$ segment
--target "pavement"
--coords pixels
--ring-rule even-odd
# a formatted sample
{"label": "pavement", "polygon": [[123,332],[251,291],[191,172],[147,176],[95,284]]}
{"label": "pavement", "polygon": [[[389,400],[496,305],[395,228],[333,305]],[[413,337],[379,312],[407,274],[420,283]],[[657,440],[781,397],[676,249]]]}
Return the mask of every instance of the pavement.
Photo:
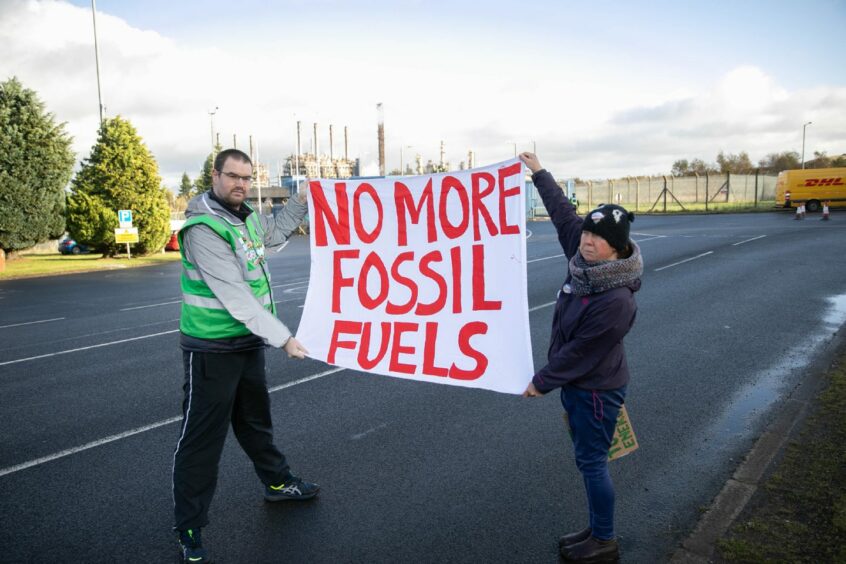
{"label": "pavement", "polygon": [[775,469],[787,444],[801,431],[802,423],[816,403],[816,399],[823,390],[826,381],[824,376],[832,361],[846,350],[846,330],[840,329],[821,347],[815,360],[808,368],[806,375],[793,390],[773,412],[772,419],[745,458],[702,516],[692,532],[670,559],[671,564],[707,564],[713,562],[717,543],[739,517],[758,489]]}

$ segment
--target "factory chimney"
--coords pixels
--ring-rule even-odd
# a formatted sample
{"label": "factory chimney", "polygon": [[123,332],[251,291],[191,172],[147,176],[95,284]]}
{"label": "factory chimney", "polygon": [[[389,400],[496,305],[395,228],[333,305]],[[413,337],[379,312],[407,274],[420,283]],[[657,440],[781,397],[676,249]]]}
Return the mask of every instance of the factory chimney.
{"label": "factory chimney", "polygon": [[320,178],[321,176],[321,170],[319,154],[318,129],[318,124],[316,121],[314,124],[314,151],[315,159],[317,167],[317,177]]}
{"label": "factory chimney", "polygon": [[383,106],[382,102],[377,104],[378,122],[378,134],[377,132],[378,141],[379,176],[385,176],[385,151],[384,128],[384,117]]}
{"label": "factory chimney", "polygon": [[345,161],[349,161],[348,150],[348,128],[346,125],[344,128],[344,157]]}

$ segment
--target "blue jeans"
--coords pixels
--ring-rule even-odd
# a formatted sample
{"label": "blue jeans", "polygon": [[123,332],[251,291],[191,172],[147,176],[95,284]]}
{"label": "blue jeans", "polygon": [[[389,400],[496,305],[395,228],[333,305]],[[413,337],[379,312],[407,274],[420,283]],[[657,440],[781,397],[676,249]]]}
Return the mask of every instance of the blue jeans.
{"label": "blue jeans", "polygon": [[561,392],[562,403],[567,414],[574,446],[577,467],[582,473],[589,506],[590,526],[594,537],[601,540],[614,539],[614,507],[615,495],[613,485],[608,470],[607,459],[618,415],[624,401],[626,386],[613,390],[584,390],[571,385],[564,385]]}

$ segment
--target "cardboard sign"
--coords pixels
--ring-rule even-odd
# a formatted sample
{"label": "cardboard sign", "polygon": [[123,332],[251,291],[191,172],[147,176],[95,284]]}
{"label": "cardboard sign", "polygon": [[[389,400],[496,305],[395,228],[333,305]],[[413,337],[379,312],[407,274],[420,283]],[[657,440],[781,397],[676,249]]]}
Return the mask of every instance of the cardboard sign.
{"label": "cardboard sign", "polygon": [[[617,421],[608,456],[608,461],[618,459],[631,453],[638,449],[639,447],[636,437],[633,431],[626,407],[624,404],[620,410],[618,416]],[[572,430],[570,429],[568,417],[565,411],[563,417],[564,424],[572,439]]]}
{"label": "cardboard sign", "polygon": [[525,173],[521,162],[516,159],[483,168],[422,176],[368,179],[321,179],[308,181],[311,252],[310,282],[297,337],[312,357],[337,366],[401,378],[522,394],[533,374],[526,280]]}

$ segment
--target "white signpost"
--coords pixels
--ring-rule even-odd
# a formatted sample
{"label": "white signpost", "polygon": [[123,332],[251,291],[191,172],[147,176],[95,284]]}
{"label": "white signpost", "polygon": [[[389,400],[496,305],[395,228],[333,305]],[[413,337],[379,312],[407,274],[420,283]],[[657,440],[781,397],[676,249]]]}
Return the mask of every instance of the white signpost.
{"label": "white signpost", "polygon": [[132,210],[118,210],[118,216],[120,228],[114,230],[117,243],[126,242],[127,254],[128,258],[131,258],[130,243],[138,243],[138,230],[132,226]]}

